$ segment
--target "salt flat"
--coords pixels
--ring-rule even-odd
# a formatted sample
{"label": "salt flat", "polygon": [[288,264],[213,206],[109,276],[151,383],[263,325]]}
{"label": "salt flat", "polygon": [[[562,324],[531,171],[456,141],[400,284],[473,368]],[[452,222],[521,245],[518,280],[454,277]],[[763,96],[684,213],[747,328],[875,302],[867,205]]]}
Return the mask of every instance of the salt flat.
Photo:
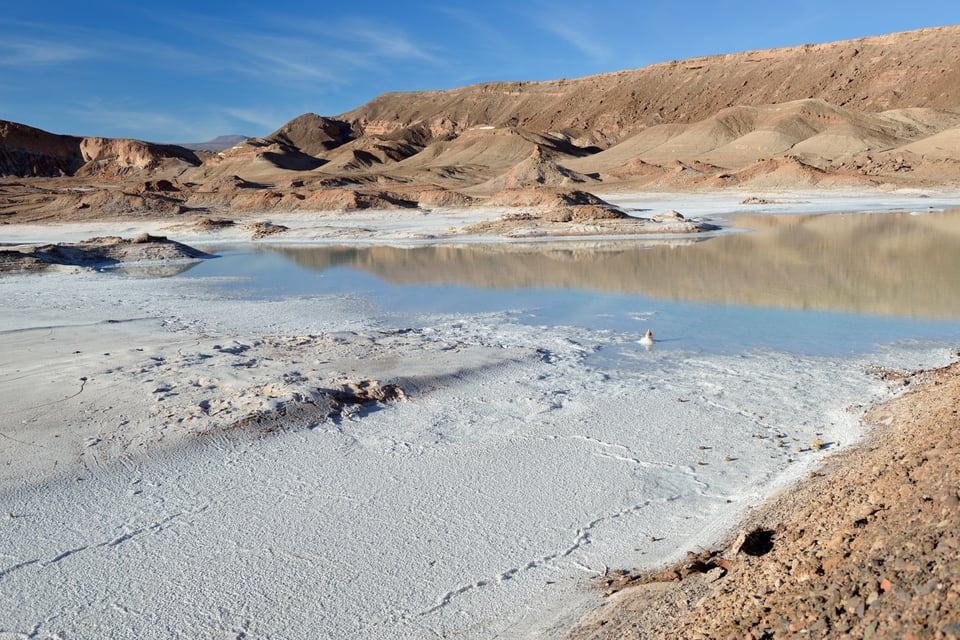
{"label": "salt flat", "polygon": [[[421,209],[289,212],[247,211],[233,213],[228,219],[232,224],[208,226],[161,217],[128,218],[121,220],[94,220],[79,222],[18,223],[4,226],[2,240],[6,244],[39,244],[51,242],[78,242],[96,236],[132,237],[144,233],[159,235],[190,244],[214,245],[224,243],[253,242],[274,244],[331,243],[361,244],[450,242],[457,241],[480,243],[557,240],[553,238],[531,236],[521,240],[486,234],[465,234],[463,229],[516,214],[516,207],[473,206],[468,208],[440,207]],[[900,211],[918,213],[960,207],[960,196],[954,190],[908,189],[868,192],[836,189],[745,192],[731,191],[619,193],[602,194],[605,200],[640,218],[677,211],[688,218],[704,218],[741,212],[764,215],[782,213],[823,213]],[[257,238],[254,230],[264,224],[286,230]],[[639,229],[638,235],[655,236],[649,229]],[[684,235],[673,234],[679,241]]]}
{"label": "salt flat", "polygon": [[[933,366],[950,360],[946,345],[890,345],[875,353],[843,357],[803,356],[771,349],[725,355],[643,349],[634,333],[523,324],[507,313],[424,315],[401,325],[359,295],[250,300],[230,294],[209,279],[132,279],[87,272],[0,278],[0,398],[0,531],[0,633],[49,637],[554,637],[599,597],[588,585],[610,567],[658,565],[715,540],[734,526],[746,509],[807,471],[819,458],[859,438],[858,418],[866,404],[893,392],[867,365]],[[369,379],[400,385],[407,400],[375,404],[333,402],[341,385]],[[613,344],[621,355],[612,361],[595,355]],[[703,215],[722,213],[725,207],[704,203]],[[809,445],[816,438],[830,445],[821,451]]]}

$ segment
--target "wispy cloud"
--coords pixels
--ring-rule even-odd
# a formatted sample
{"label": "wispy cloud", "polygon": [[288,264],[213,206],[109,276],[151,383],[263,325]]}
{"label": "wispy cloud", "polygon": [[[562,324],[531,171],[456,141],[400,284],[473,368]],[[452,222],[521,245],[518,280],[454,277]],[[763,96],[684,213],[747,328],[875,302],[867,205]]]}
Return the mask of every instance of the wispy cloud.
{"label": "wispy cloud", "polygon": [[535,28],[553,35],[570,47],[594,62],[606,62],[614,56],[614,49],[608,42],[609,26],[597,21],[596,13],[585,4],[570,4],[558,6],[541,2],[513,9],[517,16],[526,20]]}
{"label": "wispy cloud", "polygon": [[204,65],[209,59],[194,52],[172,46],[159,38],[139,38],[112,30],[66,24],[0,20],[0,66],[51,66],[78,61],[91,60],[101,60],[105,62],[123,62],[136,61],[143,65],[188,64],[193,68]]}
{"label": "wispy cloud", "polygon": [[[88,101],[68,109],[69,114],[81,122],[88,123],[91,130],[106,129],[111,131],[110,137],[127,137],[158,142],[186,142],[207,140],[211,136],[211,132],[222,132],[222,128],[199,119],[185,117],[175,117],[166,112],[160,112],[132,104],[104,104],[100,102]],[[173,135],[178,139],[157,139],[158,132],[169,132],[163,136]]]}
{"label": "wispy cloud", "polygon": [[[461,27],[457,32],[462,34],[462,40],[483,43],[484,51],[489,57],[497,59],[509,59],[520,55],[521,51],[512,40],[504,35],[504,29],[491,21],[489,12],[479,13],[475,11],[458,6],[445,5],[434,9],[445,16]],[[503,18],[494,17],[495,21]]]}
{"label": "wispy cloud", "polygon": [[[605,30],[610,25],[600,25],[593,12],[578,4],[535,1],[499,6],[496,11],[479,6],[470,8],[447,6],[436,9],[464,33],[464,38],[476,48],[476,56],[482,57],[484,64],[479,67],[489,76],[491,69],[514,76],[532,73],[537,78],[549,64],[544,64],[544,58],[568,60],[577,56],[593,63],[609,61],[614,55]],[[476,81],[475,75],[469,79]]]}
{"label": "wispy cloud", "polygon": [[[282,115],[273,111],[249,108],[226,108],[222,112],[231,119],[239,123],[243,123],[249,125],[253,125],[259,129],[264,130],[271,131],[279,127],[280,124],[290,119],[289,115]],[[249,127],[245,129],[236,131],[236,133],[247,134]]]}
{"label": "wispy cloud", "polygon": [[321,81],[333,84],[341,84],[348,81],[344,69],[356,69],[364,66],[365,60],[348,52],[302,38],[252,34],[218,38],[218,44],[231,50],[224,57],[225,70],[252,77],[264,83],[282,83],[312,81]]}
{"label": "wispy cloud", "polygon": [[181,12],[173,16],[169,12],[163,15],[151,15],[152,19],[207,42],[211,60],[216,60],[222,70],[247,76],[266,84],[288,83],[295,81],[313,80],[340,86],[351,85],[355,74],[381,72],[398,62],[411,62],[440,65],[444,62],[431,48],[401,29],[372,20],[354,17],[328,21],[313,19],[293,19],[266,12],[255,15],[255,29],[248,22],[238,22],[228,18]]}
{"label": "wispy cloud", "polygon": [[[441,62],[423,43],[417,43],[411,35],[397,28],[368,20],[350,19],[339,25],[335,30],[336,38],[346,43],[362,46],[361,51],[366,51],[370,56],[387,60],[413,60],[431,63]],[[328,38],[330,34],[328,26],[325,30]]]}
{"label": "wispy cloud", "polygon": [[289,19],[263,16],[263,24],[272,34],[268,36],[240,32],[229,39],[233,47],[239,48],[253,59],[261,59],[270,63],[270,67],[264,70],[268,74],[276,71],[276,67],[325,79],[335,84],[351,84],[353,74],[382,72],[398,63],[413,62],[440,66],[443,62],[430,47],[401,29],[372,20],[354,17],[327,22],[316,20],[289,21]]}
{"label": "wispy cloud", "polygon": [[52,39],[32,38],[21,38],[6,36],[0,38],[0,66],[44,66],[98,57],[98,52],[92,49],[73,45]]}
{"label": "wispy cloud", "polygon": [[571,23],[549,20],[541,23],[540,27],[558,37],[572,47],[596,62],[600,62],[610,59],[613,55],[613,49],[605,43],[602,38],[585,30],[581,23],[574,27]]}

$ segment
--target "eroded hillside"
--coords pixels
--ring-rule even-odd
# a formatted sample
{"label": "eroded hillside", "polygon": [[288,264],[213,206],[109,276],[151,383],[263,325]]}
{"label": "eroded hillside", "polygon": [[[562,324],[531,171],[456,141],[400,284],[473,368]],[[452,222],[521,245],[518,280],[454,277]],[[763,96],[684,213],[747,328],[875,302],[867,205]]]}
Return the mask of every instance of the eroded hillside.
{"label": "eroded hillside", "polygon": [[705,57],[570,80],[479,84],[450,90],[387,94],[335,118],[304,113],[263,138],[251,138],[220,152],[194,152],[179,146],[51,134],[16,123],[0,122],[0,174],[30,180],[2,184],[0,212],[11,220],[56,216],[226,214],[239,211],[281,211],[447,206],[530,201],[524,190],[586,190],[599,192],[731,188],[772,190],[801,187],[926,188],[960,184],[960,25],[824,44]]}

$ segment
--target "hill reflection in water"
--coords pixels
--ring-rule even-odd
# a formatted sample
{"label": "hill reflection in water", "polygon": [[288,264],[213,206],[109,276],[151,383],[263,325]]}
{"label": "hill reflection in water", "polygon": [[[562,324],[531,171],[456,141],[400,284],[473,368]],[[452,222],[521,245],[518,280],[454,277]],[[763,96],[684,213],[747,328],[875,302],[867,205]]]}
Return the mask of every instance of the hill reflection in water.
{"label": "hill reflection in water", "polygon": [[734,227],[752,230],[704,239],[604,241],[572,241],[537,243],[345,247],[270,247],[304,268],[323,271],[338,266],[366,272],[394,285],[454,285],[486,289],[571,289],[637,295],[674,301],[875,314],[924,319],[960,319],[960,210],[914,215],[903,213],[804,215],[745,215],[729,220]]}

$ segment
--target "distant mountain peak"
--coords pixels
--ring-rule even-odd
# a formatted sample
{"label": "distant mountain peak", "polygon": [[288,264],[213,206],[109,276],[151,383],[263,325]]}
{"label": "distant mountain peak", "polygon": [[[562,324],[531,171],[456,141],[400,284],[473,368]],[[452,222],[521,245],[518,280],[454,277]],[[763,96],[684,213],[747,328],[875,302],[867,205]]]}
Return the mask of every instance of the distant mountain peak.
{"label": "distant mountain peak", "polygon": [[220,151],[231,148],[236,145],[248,139],[248,136],[237,134],[220,135],[206,142],[186,143],[180,143],[179,146],[196,151]]}

